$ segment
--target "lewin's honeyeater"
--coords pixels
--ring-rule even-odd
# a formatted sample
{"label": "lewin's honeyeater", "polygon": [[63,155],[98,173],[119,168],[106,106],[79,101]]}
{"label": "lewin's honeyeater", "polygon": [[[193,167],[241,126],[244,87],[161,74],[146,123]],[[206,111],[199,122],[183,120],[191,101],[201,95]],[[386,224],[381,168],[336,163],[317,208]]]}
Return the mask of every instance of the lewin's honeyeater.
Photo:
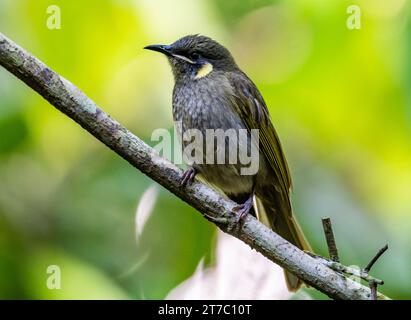
{"label": "lewin's honeyeater", "polygon": [[[311,250],[292,213],[289,195],[291,184],[289,169],[277,135],[269,117],[268,109],[260,92],[244,72],[240,70],[229,51],[224,47],[210,38],[198,35],[189,35],[178,40],[170,45],[151,45],[144,48],[160,52],[166,55],[171,65],[175,80],[173,95],[173,115],[175,123],[181,123],[181,128],[175,129],[183,132],[194,128],[204,132],[208,129],[248,129],[259,129],[259,169],[256,175],[241,175],[239,165],[229,163],[219,164],[193,164],[184,174],[182,184],[189,183],[198,172],[207,182],[218,187],[231,199],[239,203],[238,209],[240,217],[250,212],[266,223],[281,236],[303,250]],[[302,282],[291,273],[285,272],[289,290],[297,290]],[[247,146],[237,145],[240,149],[249,147],[250,141]]]}

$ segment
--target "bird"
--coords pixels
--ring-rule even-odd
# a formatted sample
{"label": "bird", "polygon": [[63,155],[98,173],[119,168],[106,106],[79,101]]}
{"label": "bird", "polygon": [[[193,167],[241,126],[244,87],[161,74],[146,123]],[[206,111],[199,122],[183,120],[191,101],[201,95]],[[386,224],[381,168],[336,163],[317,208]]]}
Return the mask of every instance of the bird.
{"label": "bird", "polygon": [[[189,164],[188,169],[182,174],[181,187],[191,183],[197,175],[216,188],[226,196],[238,204],[235,208],[240,219],[251,213],[282,237],[302,250],[308,251],[312,250],[292,212],[290,197],[292,182],[289,168],[278,136],[271,121],[267,106],[262,95],[254,83],[238,66],[229,50],[218,42],[207,36],[195,34],[185,36],[168,45],[158,44],[145,46],[144,49],[160,52],[167,57],[174,77],[174,87],[172,95],[172,112],[176,130],[180,136],[193,128],[205,134],[207,130],[230,129],[247,131],[246,143],[237,142],[238,151],[249,152],[253,142],[251,132],[258,129],[257,153],[258,169],[254,174],[242,174],[241,168],[245,166],[241,163],[229,163],[225,153],[224,163],[206,162],[206,151],[202,156],[204,160]],[[285,279],[289,291],[297,291],[303,282],[295,275],[285,269]],[[211,151],[216,157],[219,152],[227,153],[217,146]],[[188,141],[181,141],[183,146],[188,146]]]}

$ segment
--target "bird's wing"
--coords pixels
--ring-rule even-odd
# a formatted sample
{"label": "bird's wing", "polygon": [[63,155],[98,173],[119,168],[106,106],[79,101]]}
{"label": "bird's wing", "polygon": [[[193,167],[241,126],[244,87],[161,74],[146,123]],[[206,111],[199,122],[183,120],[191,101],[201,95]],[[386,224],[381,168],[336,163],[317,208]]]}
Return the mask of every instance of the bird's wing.
{"label": "bird's wing", "polygon": [[260,150],[268,161],[279,183],[283,195],[288,197],[289,191],[292,186],[291,178],[288,166],[277,134],[270,120],[269,112],[262,96],[252,81],[242,72],[228,72],[228,78],[233,88],[232,105],[241,116],[245,124],[249,130],[254,129],[259,129]]}
{"label": "bird's wing", "polygon": [[[243,72],[230,72],[228,76],[233,90],[233,94],[231,104],[241,116],[245,124],[248,129],[259,129],[259,145],[260,151],[265,157],[271,168],[275,178],[267,180],[267,186],[274,186],[275,192],[272,187],[263,188],[261,197],[256,198],[255,205],[257,216],[262,215],[266,218],[272,229],[284,238],[303,250],[312,251],[310,245],[306,239],[292,213],[289,195],[289,191],[292,186],[291,178],[286,160],[278,137],[270,120],[268,110],[263,98],[258,90],[251,80]],[[301,280],[292,273],[285,271],[287,285],[290,290],[295,291],[301,286]]]}

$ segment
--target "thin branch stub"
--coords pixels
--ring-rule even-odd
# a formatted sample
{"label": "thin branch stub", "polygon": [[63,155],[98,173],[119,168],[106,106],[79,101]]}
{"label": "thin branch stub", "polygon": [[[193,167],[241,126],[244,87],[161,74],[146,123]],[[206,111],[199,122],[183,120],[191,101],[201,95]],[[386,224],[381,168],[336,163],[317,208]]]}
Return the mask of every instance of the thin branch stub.
{"label": "thin branch stub", "polygon": [[331,219],[327,217],[322,219],[322,222],[325,236],[329,254],[330,259],[333,261],[338,262],[340,261],[334,235],[331,222]]}

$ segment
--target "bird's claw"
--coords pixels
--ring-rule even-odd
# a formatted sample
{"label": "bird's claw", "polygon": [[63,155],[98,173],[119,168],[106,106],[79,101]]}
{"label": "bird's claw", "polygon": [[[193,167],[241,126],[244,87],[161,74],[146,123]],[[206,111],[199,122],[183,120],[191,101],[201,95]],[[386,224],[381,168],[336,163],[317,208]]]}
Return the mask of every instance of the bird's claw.
{"label": "bird's claw", "polygon": [[233,211],[237,212],[237,223],[244,219],[249,213],[253,205],[253,197],[251,196],[247,201],[242,204],[238,205],[233,208]]}
{"label": "bird's claw", "polygon": [[182,187],[192,183],[197,173],[197,170],[192,167],[191,167],[185,171],[182,176],[182,179],[180,183],[180,187],[181,185]]}

